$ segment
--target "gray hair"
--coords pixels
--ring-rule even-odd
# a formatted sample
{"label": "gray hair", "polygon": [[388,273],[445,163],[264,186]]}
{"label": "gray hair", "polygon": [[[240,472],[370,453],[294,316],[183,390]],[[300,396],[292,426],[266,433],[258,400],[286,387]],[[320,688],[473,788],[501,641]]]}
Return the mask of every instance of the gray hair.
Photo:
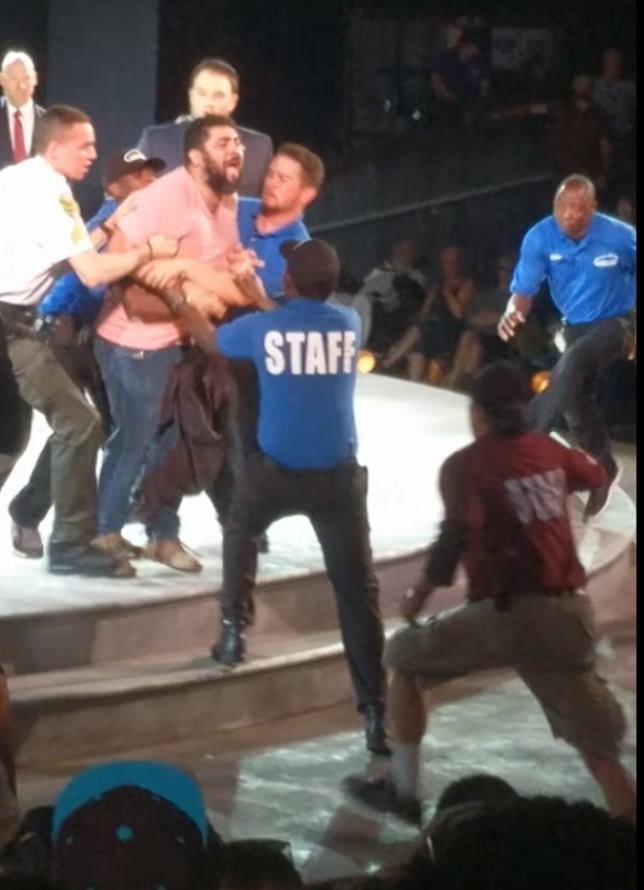
{"label": "gray hair", "polygon": [[28,71],[32,74],[36,73],[35,65],[31,57],[27,53],[22,51],[10,50],[5,55],[0,66],[0,69],[4,74],[10,66],[17,62],[22,62]]}

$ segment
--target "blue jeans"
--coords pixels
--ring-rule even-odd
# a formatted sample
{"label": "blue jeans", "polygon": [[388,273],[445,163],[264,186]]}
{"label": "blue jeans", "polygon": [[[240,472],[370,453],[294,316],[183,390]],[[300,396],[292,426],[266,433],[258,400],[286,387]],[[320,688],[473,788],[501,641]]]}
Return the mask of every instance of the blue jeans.
{"label": "blue jeans", "polygon": [[[94,350],[105,382],[113,425],[105,445],[98,489],[98,534],[120,533],[128,518],[132,494],[144,471],[159,460],[157,434],[163,398],[173,368],[182,359],[182,347],[175,346],[156,351],[136,350],[121,347],[96,336]],[[147,530],[150,539],[178,538],[179,526],[178,512],[165,511]]]}

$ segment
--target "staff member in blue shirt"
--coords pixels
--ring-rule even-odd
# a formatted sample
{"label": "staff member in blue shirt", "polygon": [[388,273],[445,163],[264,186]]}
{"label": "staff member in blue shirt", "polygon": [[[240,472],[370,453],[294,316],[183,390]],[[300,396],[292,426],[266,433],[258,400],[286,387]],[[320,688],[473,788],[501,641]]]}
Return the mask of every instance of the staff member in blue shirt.
{"label": "staff member in blue shirt", "polygon": [[214,341],[205,321],[179,297],[168,301],[184,319],[197,342],[209,352],[218,351],[230,359],[251,359],[257,370],[260,392],[258,450],[247,456],[237,479],[224,526],[222,612],[222,635],[212,654],[220,662],[232,667],[245,659],[244,630],[252,616],[252,595],[256,574],[257,550],[253,540],[281,517],[300,514],[309,517],[321,546],[327,571],[336,595],[343,641],[360,712],[364,715],[367,748],[374,753],[388,753],[384,725],[385,677],[382,662],[384,637],[370,543],[367,504],[367,472],[356,460],[357,444],[354,408],[357,357],[360,343],[360,320],[352,309],[324,304],[336,285],[340,267],[336,251],[328,243],[315,239],[302,242],[286,242],[281,248],[288,261],[284,278],[285,306],[277,311],[247,315],[219,328]]}
{"label": "staff member in blue shirt", "polygon": [[601,370],[611,361],[630,352],[634,358],[634,311],[636,300],[636,231],[632,226],[596,211],[596,196],[594,184],[584,176],[574,175],[565,179],[556,190],[553,214],[537,223],[525,236],[511,285],[512,294],[505,313],[499,324],[499,333],[503,340],[509,340],[524,321],[543,282],[548,281],[552,298],[564,318],[565,352],[551,373],[548,388],[533,400],[533,421],[537,430],[550,431],[560,415],[565,415],[570,430],[580,446],[602,463],[607,473],[607,484],[591,493],[586,506],[586,518],[597,515],[607,504],[612,487],[618,480],[618,466],[612,454],[608,434],[596,400],[596,386]]}

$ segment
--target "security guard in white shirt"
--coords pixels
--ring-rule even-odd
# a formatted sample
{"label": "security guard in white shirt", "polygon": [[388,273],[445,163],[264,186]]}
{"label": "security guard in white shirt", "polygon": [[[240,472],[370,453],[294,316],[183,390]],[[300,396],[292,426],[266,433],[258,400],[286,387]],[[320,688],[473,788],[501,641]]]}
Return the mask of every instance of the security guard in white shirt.
{"label": "security guard in white shirt", "polygon": [[[96,459],[102,436],[99,416],[59,365],[47,345],[39,339],[37,306],[57,276],[71,267],[88,287],[106,284],[126,276],[152,259],[175,256],[178,243],[159,234],[144,245],[126,252],[98,254],[94,248],[104,245],[114,224],[113,217],[89,237],[67,180],[81,181],[96,157],[95,136],[90,119],[81,110],[61,105],[50,107],[37,121],[35,139],[36,157],[0,171],[0,316],[6,333],[8,354],[22,400],[44,413],[53,431],[52,452],[52,489],[55,517],[48,550],[49,568],[52,573],[118,577],[132,574],[130,566],[92,549],[90,543],[95,534],[96,486]],[[0,490],[19,455],[0,455]]]}

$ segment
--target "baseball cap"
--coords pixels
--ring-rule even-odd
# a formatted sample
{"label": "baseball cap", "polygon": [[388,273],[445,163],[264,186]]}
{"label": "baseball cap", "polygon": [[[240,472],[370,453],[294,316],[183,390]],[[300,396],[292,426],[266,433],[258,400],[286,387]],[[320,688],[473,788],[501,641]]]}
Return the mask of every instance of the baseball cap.
{"label": "baseball cap", "polygon": [[137,148],[121,148],[108,158],[103,168],[103,185],[107,186],[127,174],[148,167],[157,172],[164,170],[167,166],[165,161],[158,157],[149,158]]}
{"label": "baseball cap", "polygon": [[149,761],[125,761],[106,764],[83,770],[63,789],[55,805],[52,820],[52,876],[71,890],[85,890],[89,887],[105,890],[120,890],[129,886],[141,890],[156,890],[159,886],[171,890],[191,890],[196,875],[203,866],[212,839],[201,790],[193,778],[175,766]]}
{"label": "baseball cap", "polygon": [[280,252],[287,262],[286,269],[296,289],[301,296],[320,299],[325,299],[335,290],[340,272],[340,262],[335,248],[327,242],[319,239],[312,239],[303,241],[285,241],[280,246]]}

